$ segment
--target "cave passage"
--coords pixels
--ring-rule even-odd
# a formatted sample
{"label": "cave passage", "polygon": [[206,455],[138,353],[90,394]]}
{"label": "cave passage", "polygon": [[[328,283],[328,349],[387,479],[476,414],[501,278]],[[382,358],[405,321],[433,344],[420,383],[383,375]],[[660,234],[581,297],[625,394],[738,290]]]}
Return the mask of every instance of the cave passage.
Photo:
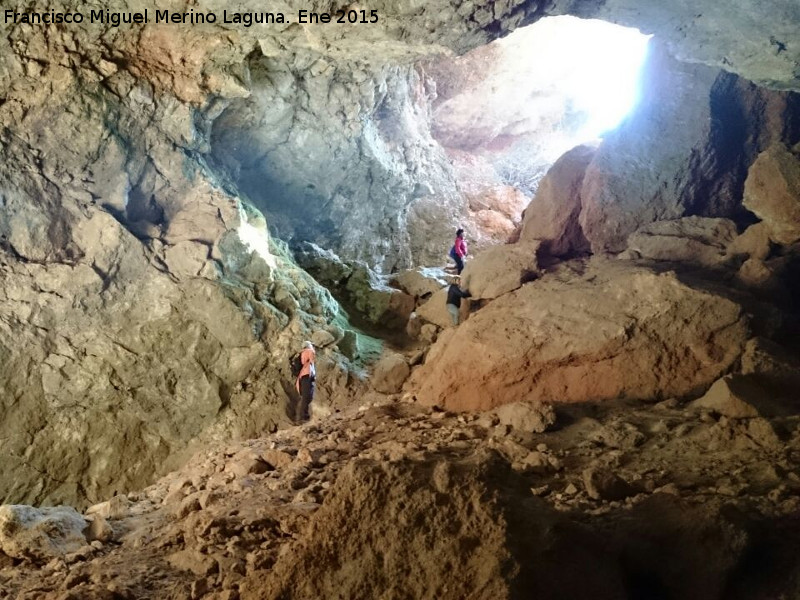
{"label": "cave passage", "polygon": [[414,265],[440,265],[456,227],[465,227],[476,250],[506,242],[520,223],[521,216],[549,167],[569,149],[597,138],[617,126],[636,104],[650,37],[636,30],[601,21],[562,16],[546,18],[460,56],[438,54],[399,65],[354,60],[346,64],[315,56],[313,69],[306,68],[305,59],[292,63],[254,53],[247,67],[253,93],[230,104],[213,125],[212,148],[215,162],[265,216],[273,234],[291,244],[310,241],[346,260],[362,260],[377,272],[390,273]]}

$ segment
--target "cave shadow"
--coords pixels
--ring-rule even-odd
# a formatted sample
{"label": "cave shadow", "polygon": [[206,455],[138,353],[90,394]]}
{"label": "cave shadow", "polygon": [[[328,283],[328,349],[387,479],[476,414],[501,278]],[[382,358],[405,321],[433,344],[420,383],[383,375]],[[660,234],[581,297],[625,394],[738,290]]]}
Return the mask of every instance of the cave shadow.
{"label": "cave shadow", "polygon": [[796,300],[800,295],[800,258],[790,257],[781,279],[786,288],[783,293],[777,293],[773,290],[760,290],[747,287],[736,281],[735,271],[725,267],[713,268],[668,261],[632,260],[631,263],[648,269],[657,274],[674,273],[678,281],[693,289],[723,297],[741,306],[744,312],[751,316],[749,320],[753,335],[760,336],[771,339],[796,353],[800,353],[800,305]]}
{"label": "cave shadow", "polygon": [[280,384],[284,392],[286,399],[284,406],[284,415],[294,424],[299,424],[297,420],[297,413],[301,400],[300,396],[295,387],[295,379],[288,380],[282,377]]}
{"label": "cave shadow", "polygon": [[502,575],[508,580],[510,598],[521,600],[534,597],[539,599],[590,598],[597,600],[683,600],[690,598],[709,600],[753,600],[761,598],[795,598],[800,587],[800,515],[762,514],[758,498],[711,497],[702,502],[665,493],[655,493],[631,505],[605,504],[607,510],[596,512],[589,506],[575,505],[567,510],[558,510],[544,499],[531,496],[530,489],[536,482],[531,476],[516,472],[502,455],[494,453],[484,479],[487,490],[509,526],[505,533],[510,559],[517,566]]}

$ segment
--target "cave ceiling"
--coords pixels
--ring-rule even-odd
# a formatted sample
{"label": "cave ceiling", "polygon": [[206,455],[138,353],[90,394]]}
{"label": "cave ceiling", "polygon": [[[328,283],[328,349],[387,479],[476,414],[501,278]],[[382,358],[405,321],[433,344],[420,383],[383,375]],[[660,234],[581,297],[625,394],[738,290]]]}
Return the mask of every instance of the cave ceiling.
{"label": "cave ceiling", "polygon": [[[377,11],[378,23],[365,25],[299,25],[297,11],[333,12],[338,8],[333,3],[299,1],[264,3],[248,0],[232,3],[215,0],[200,0],[188,6],[183,2],[56,2],[38,6],[19,0],[4,2],[4,10],[24,12],[31,10],[77,10],[88,15],[92,9],[122,12],[149,10],[151,24],[156,9],[200,13],[212,11],[221,16],[214,25],[168,24],[143,32],[140,25],[116,28],[102,23],[63,26],[47,31],[41,26],[20,25],[0,18],[3,51],[0,60],[0,81],[7,80],[28,60],[96,70],[103,60],[130,68],[163,84],[172,78],[181,99],[199,101],[201,88],[216,92],[234,82],[216,81],[209,65],[224,67],[236,77],[234,66],[254,49],[269,55],[301,48],[337,57],[389,63],[411,60],[427,54],[450,51],[460,54],[548,15],[570,14],[585,18],[597,18],[639,29],[664,41],[678,60],[703,63],[733,72],[762,86],[783,90],[800,90],[800,42],[797,33],[800,22],[800,4],[793,0],[674,1],[648,0],[507,0],[499,2],[378,0],[357,7]],[[223,11],[244,13],[269,12],[285,14],[286,23],[247,27],[222,22]],[[181,79],[201,78],[194,87]]]}

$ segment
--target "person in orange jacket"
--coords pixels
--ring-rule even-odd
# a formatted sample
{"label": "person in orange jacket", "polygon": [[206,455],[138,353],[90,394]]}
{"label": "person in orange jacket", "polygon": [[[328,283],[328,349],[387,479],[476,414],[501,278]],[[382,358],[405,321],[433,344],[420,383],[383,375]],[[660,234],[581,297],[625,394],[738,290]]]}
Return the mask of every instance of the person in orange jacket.
{"label": "person in orange jacket", "polygon": [[315,388],[316,371],[315,364],[315,350],[313,344],[309,341],[305,341],[303,349],[300,355],[300,359],[302,366],[296,380],[296,388],[300,396],[300,401],[297,408],[296,415],[298,421],[305,421],[310,418],[309,411],[310,404],[313,399]]}

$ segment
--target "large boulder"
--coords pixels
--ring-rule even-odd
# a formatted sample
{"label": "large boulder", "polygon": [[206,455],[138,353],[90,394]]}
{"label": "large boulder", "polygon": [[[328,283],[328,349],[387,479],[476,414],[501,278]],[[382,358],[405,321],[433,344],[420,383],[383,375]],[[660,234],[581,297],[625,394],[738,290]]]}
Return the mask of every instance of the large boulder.
{"label": "large boulder", "polygon": [[589,245],[582,231],[578,220],[581,207],[580,193],[586,169],[593,158],[597,149],[593,146],[583,145],[572,149],[555,162],[540,183],[534,198],[525,210],[520,236],[520,240],[541,240],[544,244],[544,250],[555,256],[563,256],[589,250]]}
{"label": "large boulder", "polygon": [[734,419],[777,416],[784,412],[779,405],[772,401],[768,392],[759,386],[753,378],[746,375],[728,375],[716,381],[704,395],[690,404],[691,408],[699,410],[707,410]]}
{"label": "large boulder", "polygon": [[317,330],[312,333],[311,340],[315,347],[320,348],[328,346],[336,342],[336,338],[330,331],[324,330]]}
{"label": "large boulder", "polygon": [[[416,310],[416,315],[425,322],[435,325],[441,328],[453,327],[452,319],[449,312],[446,307],[447,295],[447,287],[437,292],[426,302]],[[468,299],[464,299],[461,304],[460,313],[460,321],[463,321],[469,313],[469,307],[470,303]]]}
{"label": "large boulder", "polygon": [[395,329],[404,327],[415,306],[414,296],[392,287],[388,283],[388,278],[380,275],[363,262],[355,261],[351,263],[343,261],[333,252],[321,248],[315,244],[306,242],[297,246],[294,251],[294,255],[300,265],[321,283],[329,288],[350,308],[359,312],[361,317],[371,323]]}
{"label": "large boulder", "polygon": [[391,284],[396,286],[408,294],[417,298],[427,298],[442,288],[446,283],[446,274],[441,268],[433,268],[419,267],[415,269],[404,270],[392,276],[390,280]]}
{"label": "large boulder", "polygon": [[427,362],[413,373],[411,381],[421,402],[458,410],[481,410],[516,401],[578,402],[625,398],[651,399],[700,393],[729,369],[740,356],[747,336],[747,321],[740,306],[720,296],[688,287],[672,273],[657,274],[625,262],[594,259],[580,273],[563,268],[490,303],[447,336],[443,336],[431,347]]}
{"label": "large boulder", "polygon": [[589,467],[583,471],[582,476],[584,486],[589,497],[596,500],[619,501],[635,494],[637,490],[616,474],[608,470]]}
{"label": "large boulder", "polygon": [[[39,506],[67,503],[82,507],[114,493],[144,487],[158,473],[175,467],[187,456],[187,446],[234,436],[248,437],[286,423],[287,392],[279,383],[285,378],[287,349],[333,318],[339,309],[328,293],[289,259],[281,244],[267,235],[266,219],[238,196],[234,185],[215,174],[207,161],[210,121],[194,110],[214,99],[219,110],[235,97],[249,94],[212,58],[215,34],[174,30],[174,35],[121,33],[114,50],[132,69],[119,69],[95,53],[99,27],[85,24],[56,39],[39,27],[24,36],[18,54],[10,51],[6,37],[17,37],[13,23],[0,45],[0,128],[3,132],[0,183],[0,387],[6,400],[0,404],[0,499]],[[56,73],[27,69],[64,53],[66,44],[88,58],[87,69],[98,75],[85,80],[80,67],[63,64]],[[232,48],[224,64],[240,63],[251,50]]]}
{"label": "large boulder", "polygon": [[783,306],[791,310],[796,303],[798,278],[800,271],[800,244],[782,253],[780,247],[776,247],[777,252],[766,259],[761,259],[753,257],[749,258],[742,263],[735,278],[749,288],[754,293],[771,303]]}
{"label": "large boulder", "polygon": [[364,265],[358,264],[345,284],[346,300],[371,323],[392,329],[400,329],[405,327],[409,317],[414,310],[416,302],[413,296],[389,286],[376,274]]}
{"label": "large boulder", "polygon": [[642,226],[628,238],[628,251],[633,257],[661,261],[669,261],[693,263],[709,267],[718,266],[726,261],[728,245],[738,236],[735,224],[729,219],[694,217],[663,221],[658,221]]}
{"label": "large boulder", "polygon": [[72,507],[62,506],[38,509],[30,506],[14,505],[2,505],[0,509],[0,551],[13,558],[31,560],[41,562],[76,551],[87,544],[83,531],[89,523]]}
{"label": "large boulder", "polygon": [[519,288],[522,284],[535,278],[539,272],[537,258],[537,253],[540,243],[535,241],[491,247],[485,250],[476,257],[468,262],[462,275],[462,282],[461,287],[469,291],[474,299],[492,299]]}
{"label": "large boulder", "polygon": [[744,285],[752,288],[769,289],[774,289],[773,272],[763,261],[756,258],[750,258],[742,263],[736,275],[737,280]]}
{"label": "large boulder", "polygon": [[[492,153],[475,152],[474,146],[467,150],[456,148],[452,143],[461,144],[450,134],[458,132],[467,133],[467,137],[475,135],[477,128],[486,124],[486,111],[498,109],[497,95],[485,93],[487,81],[497,71],[489,68],[471,71],[483,82],[474,87],[466,80],[452,81],[457,72],[465,73],[465,63],[480,62],[480,54],[484,54],[484,59],[495,60],[496,47],[489,45],[463,56],[448,59],[432,61],[430,74],[437,83],[437,96],[434,102],[432,126],[434,135],[439,143],[445,146],[460,191],[467,204],[467,211],[458,221],[468,234],[471,249],[476,250],[500,243],[505,243],[518,225],[525,207],[530,201],[530,197],[498,173],[496,158]],[[450,93],[461,99],[470,96],[481,101],[470,103],[470,108],[465,111],[466,103],[459,102],[459,110],[455,112],[447,109],[452,100]],[[508,147],[498,150],[498,155],[507,156]],[[514,116],[507,111],[504,118],[514,121]],[[440,126],[451,120],[445,127],[451,131],[445,132]],[[478,120],[470,117],[476,113],[482,115]],[[438,85],[446,81],[446,90]],[[497,86],[495,92],[501,92],[501,86]],[[496,134],[503,129],[495,129]]]}
{"label": "large boulder", "polygon": [[389,394],[399,392],[410,373],[410,368],[408,363],[402,355],[394,353],[390,353],[381,358],[375,366],[372,377],[372,382],[375,389],[380,392]]}
{"label": "large boulder", "polygon": [[542,433],[555,423],[556,415],[552,405],[544,403],[514,402],[500,406],[494,412],[500,424],[509,426],[517,432],[536,433]]}
{"label": "large boulder", "polygon": [[344,331],[343,338],[338,342],[338,346],[341,352],[347,357],[352,360],[356,359],[360,356],[359,337],[357,333],[350,329]]}
{"label": "large boulder", "polygon": [[324,249],[313,243],[307,242],[297,246],[294,250],[294,256],[300,266],[305,269],[326,286],[333,287],[344,284],[353,272],[353,267],[340,259],[334,252]]}
{"label": "large boulder", "polygon": [[800,240],[800,152],[793,151],[782,144],[774,144],[760,154],[749,170],[744,191],[744,205],[766,223],[771,237],[777,243],[788,245]]}

